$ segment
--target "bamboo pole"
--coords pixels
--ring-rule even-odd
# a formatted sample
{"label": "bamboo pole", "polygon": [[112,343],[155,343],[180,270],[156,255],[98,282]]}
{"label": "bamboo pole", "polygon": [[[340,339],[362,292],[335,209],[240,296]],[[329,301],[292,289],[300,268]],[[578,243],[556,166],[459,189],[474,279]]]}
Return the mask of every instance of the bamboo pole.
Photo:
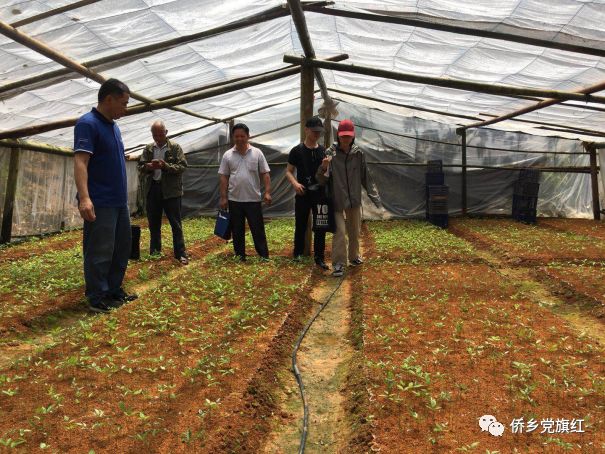
{"label": "bamboo pole", "polygon": [[[258,24],[264,22],[289,15],[287,8],[276,6],[253,16],[204,31],[171,39],[164,41],[140,47],[104,57],[83,62],[82,65],[88,68],[102,67],[107,69],[157,53],[177,47],[181,45],[199,41],[212,37]],[[0,86],[0,94],[33,85],[40,86],[46,86],[54,82],[56,78],[68,75],[72,72],[71,69],[59,69],[8,84]]]}
{"label": "bamboo pole", "polygon": [[[241,89],[295,75],[300,69],[295,68],[270,75],[257,78],[252,78],[231,84],[227,84],[207,90],[203,90],[190,95],[176,97],[163,101],[159,101],[148,104],[138,104],[128,108],[124,116],[136,115],[141,113],[196,101],[207,98],[220,95]],[[0,139],[9,138],[19,138],[34,135],[53,130],[67,127],[74,126],[79,117],[73,117],[71,118],[50,123],[19,128],[9,131],[0,132]]]}
{"label": "bamboo pole", "polygon": [[[547,122],[543,122],[532,120],[524,120],[516,118],[512,118],[509,120],[516,122],[539,125],[556,128],[560,128],[561,129],[551,129],[556,131],[564,132],[569,129],[570,133],[584,133],[588,135],[601,136],[605,136],[605,132],[598,131],[590,129],[575,127],[570,127],[553,123]],[[498,116],[490,114],[484,113],[478,113],[481,115],[491,117],[496,117]],[[541,128],[544,129],[550,129],[552,128]]]}
{"label": "bamboo pole", "polygon": [[0,230],[0,244],[10,243],[12,234],[13,217],[19,169],[20,153],[20,148],[12,148],[11,151],[8,172],[8,176],[5,189],[5,197],[3,210],[2,223]]}
{"label": "bamboo pole", "polygon": [[[300,71],[300,67],[294,66],[272,72],[274,73],[251,77],[236,82],[226,81],[223,85],[217,86],[207,89],[200,90],[194,93],[181,96],[174,96],[168,99],[147,104],[138,104],[127,108],[125,116],[135,115],[141,113],[188,103],[228,93],[253,86],[259,85],[276,80],[298,74]],[[0,131],[0,139],[13,139],[30,136],[75,125],[79,117],[73,117],[67,119],[5,131]],[[343,54],[330,58],[336,61],[348,58],[347,54]],[[219,120],[216,122],[221,122],[224,120]]]}
{"label": "bamboo pole", "polygon": [[481,121],[482,119],[478,117],[469,116],[442,111],[404,104],[394,102],[380,99],[361,94],[337,89],[333,88],[329,88],[329,91],[354,97],[384,104],[396,106],[418,111],[431,113],[446,116],[471,120],[476,121]]}
{"label": "bamboo pole", "polygon": [[[310,118],[313,114],[314,94],[314,72],[312,68],[308,67],[301,67],[301,89],[300,112],[300,133],[301,141],[305,141],[305,126],[306,120]],[[307,222],[307,229],[305,235],[305,243],[303,253],[304,256],[311,256],[312,230],[312,215],[309,214]]]}
{"label": "bamboo pole", "polygon": [[15,28],[22,26],[66,12],[79,8],[102,1],[100,0],[80,0],[80,1],[50,10],[27,18],[11,23],[10,25]]}
{"label": "bamboo pole", "polygon": [[[417,111],[432,113],[439,115],[478,121],[483,121],[482,118],[458,114],[415,106],[388,101],[352,92],[331,88],[329,88],[329,91],[371,101],[405,108]],[[553,123],[542,122],[530,120],[524,120],[516,118],[513,118],[509,121],[548,126],[559,127],[563,129],[554,129],[552,130],[563,132],[569,129],[569,133],[573,133],[600,136],[605,136],[604,132],[582,128],[573,128]],[[497,117],[495,115],[484,113],[479,113],[479,115],[491,117]],[[337,99],[343,101],[341,98],[332,98]],[[582,108],[579,106],[575,106],[573,107]],[[541,128],[545,130],[549,128]],[[572,105],[566,104],[568,106]]]}
{"label": "bamboo pole", "polygon": [[301,68],[301,88],[300,111],[300,136],[302,142],[305,138],[305,126],[306,120],[313,116],[314,92],[314,77],[312,68]]}
{"label": "bamboo pole", "polygon": [[[529,167],[523,166],[497,166],[475,165],[466,164],[466,169],[498,170],[514,171],[525,170],[538,170],[542,172],[559,173],[577,173],[582,174],[591,172],[590,166],[574,166],[552,167],[543,167],[533,166]],[[367,161],[367,165],[390,165],[406,167],[425,167],[427,163],[403,162],[373,161]],[[443,168],[462,168],[462,164],[443,164]]]}
{"label": "bamboo pole", "polygon": [[467,143],[466,130],[460,129],[456,131],[460,136],[461,144],[462,158],[461,189],[461,200],[462,216],[467,216]]}
{"label": "bamboo pole", "polygon": [[12,149],[18,148],[23,149],[42,152],[48,154],[52,154],[62,156],[73,156],[73,150],[69,148],[56,146],[51,145],[43,143],[28,141],[16,140],[8,139],[0,140],[0,147]]}
{"label": "bamboo pole", "polygon": [[590,153],[590,163],[591,185],[592,194],[593,216],[595,220],[600,220],[601,216],[600,201],[599,197],[598,176],[598,169],[597,162],[596,149],[593,143],[585,142],[584,141],[583,145],[588,153]]}
{"label": "bamboo pole", "polygon": [[[561,152],[545,150],[519,150],[473,145],[467,144],[467,148],[471,148],[492,151],[503,151],[513,153],[543,154],[560,155],[586,155],[586,152]],[[366,129],[399,137],[409,138],[418,141],[424,141],[422,142],[432,143],[457,147],[461,147],[460,143],[442,141],[438,140],[425,138],[407,134],[397,133],[367,126],[357,122],[356,126],[362,129]],[[332,120],[337,122],[340,120]]]}
{"label": "bamboo pole", "polygon": [[[296,97],[280,102],[271,104],[258,108],[232,115],[215,122],[209,123],[199,127],[196,127],[181,131],[177,133],[166,136],[170,139],[181,136],[185,134],[203,129],[220,123],[233,124],[234,119],[280,105],[297,100],[301,97],[298,94]],[[127,155],[146,145],[144,144],[138,144],[138,145],[125,148],[125,153]],[[215,147],[209,147],[208,149],[196,150],[188,153],[188,155],[211,149]]]}
{"label": "bamboo pole", "polygon": [[[489,84],[452,79],[417,75],[359,65],[348,64],[317,59],[310,59],[286,54],[282,60],[287,63],[306,65],[327,69],[390,79],[455,89],[501,96],[520,95],[538,96],[558,100],[575,100],[605,104],[605,96],[597,96],[579,92],[573,92],[541,89],[523,88],[499,84]],[[465,130],[475,126],[464,126]]]}
{"label": "bamboo pole", "polygon": [[[72,59],[56,51],[40,41],[30,37],[0,20],[0,33],[62,65],[76,72],[101,84],[107,81],[105,77],[93,71]],[[184,108],[176,107],[169,107],[173,110],[198,118],[212,121],[216,119],[214,118],[202,115]],[[131,91],[129,96],[146,103],[150,103],[156,100]]]}
{"label": "bamboo pole", "polygon": [[[486,126],[541,109],[560,103],[564,98],[557,96],[552,96],[548,95],[544,97],[553,98],[551,99],[546,99],[531,106],[517,110],[507,114],[502,115],[492,119],[464,126],[465,129],[467,129]],[[585,102],[597,102],[602,103],[602,101],[597,101],[596,98],[604,98],[601,96],[593,96],[589,94],[605,90],[605,82],[601,82],[599,83],[575,92],[563,92],[566,93],[572,93],[581,96],[586,96]]]}
{"label": "bamboo pole", "polygon": [[369,21],[402,25],[413,27],[424,28],[458,34],[468,35],[531,45],[546,48],[556,49],[583,54],[605,57],[605,50],[588,46],[570,44],[546,40],[508,33],[451,25],[424,20],[378,14],[344,10],[313,5],[305,5],[303,10],[316,13],[340,17],[344,17]]}
{"label": "bamboo pole", "polygon": [[537,129],[560,132],[570,134],[574,134],[582,136],[605,137],[605,133],[595,131],[591,132],[586,131],[584,128],[577,129],[571,128],[570,129],[563,127],[556,128],[556,127],[543,126],[539,126],[535,129]]}
{"label": "bamboo pole", "polygon": [[[563,167],[538,167],[534,166],[530,167],[506,166],[493,166],[471,165],[467,165],[467,169],[494,170],[500,170],[513,171],[517,172],[521,170],[538,170],[542,172],[553,173],[570,173],[587,174],[591,173],[591,166]],[[426,167],[427,163],[407,162],[377,161],[367,161],[368,165],[394,166],[409,167]],[[188,168],[218,168],[219,164],[205,164],[193,165],[188,165]],[[461,164],[443,164],[443,168],[461,168]],[[282,162],[272,162],[270,166],[286,166],[288,163],[284,161]]]}
{"label": "bamboo pole", "polygon": [[[291,16],[296,28],[304,53],[307,58],[315,58],[315,52],[311,41],[306,22],[303,9],[300,0],[287,0]],[[319,68],[312,68],[319,87],[321,91],[322,97],[326,106],[331,107],[333,103],[328,92],[326,84],[322,74]]]}

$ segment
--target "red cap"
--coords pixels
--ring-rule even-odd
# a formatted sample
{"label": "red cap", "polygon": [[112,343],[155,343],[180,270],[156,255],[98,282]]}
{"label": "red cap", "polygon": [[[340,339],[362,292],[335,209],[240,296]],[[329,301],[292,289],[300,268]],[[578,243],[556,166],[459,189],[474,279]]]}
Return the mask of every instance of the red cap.
{"label": "red cap", "polygon": [[355,135],[355,130],[354,125],[352,121],[348,119],[344,119],[339,123],[338,130],[338,136],[350,136],[354,137]]}

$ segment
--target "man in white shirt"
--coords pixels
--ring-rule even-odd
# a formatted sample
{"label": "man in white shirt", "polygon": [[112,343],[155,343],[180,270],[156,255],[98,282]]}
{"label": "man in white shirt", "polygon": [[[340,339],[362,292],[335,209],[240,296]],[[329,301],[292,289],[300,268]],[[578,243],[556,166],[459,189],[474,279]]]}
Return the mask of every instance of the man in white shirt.
{"label": "man in white shirt", "polygon": [[[249,129],[244,123],[237,123],[231,131],[234,146],[223,155],[219,168],[220,190],[220,209],[229,209],[234,251],[241,260],[245,260],[245,223],[247,219],[257,253],[264,259],[268,259],[269,255],[264,225],[261,202],[264,201],[267,205],[271,204],[271,192],[270,169],[266,160],[260,149],[253,147],[249,144]],[[264,196],[261,197],[261,177],[265,188]]]}

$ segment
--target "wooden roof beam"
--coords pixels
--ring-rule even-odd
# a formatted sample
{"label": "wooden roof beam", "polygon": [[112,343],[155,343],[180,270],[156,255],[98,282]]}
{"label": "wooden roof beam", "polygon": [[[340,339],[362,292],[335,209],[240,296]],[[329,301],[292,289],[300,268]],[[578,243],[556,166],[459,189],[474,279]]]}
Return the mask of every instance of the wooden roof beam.
{"label": "wooden roof beam", "polygon": [[[560,103],[566,99],[582,100],[575,98],[564,98],[553,96],[544,96],[552,99],[546,99],[535,104],[488,120],[464,126],[460,129],[467,129],[481,127],[493,124],[544,108]],[[605,82],[601,82],[599,83],[574,92],[562,92],[565,93],[571,93],[575,95],[586,97],[585,102],[594,102],[603,103],[600,101],[594,101],[598,98],[604,98],[601,96],[595,96],[591,94],[604,90],[605,90]]]}
{"label": "wooden roof beam", "polygon": [[486,38],[520,43],[545,48],[549,48],[589,55],[601,57],[605,57],[605,49],[601,49],[587,46],[569,44],[534,38],[510,33],[496,32],[488,30],[476,29],[468,27],[456,26],[433,22],[426,20],[415,19],[356,11],[350,11],[314,5],[305,5],[303,10],[320,14],[393,24],[430,29],[458,34],[468,35]]}
{"label": "wooden roof beam", "polygon": [[[271,8],[249,17],[203,31],[139,47],[107,56],[82,62],[81,65],[89,69],[94,68],[107,69],[139,59],[149,55],[167,50],[186,44],[199,41],[226,33],[234,31],[278,18],[287,16],[291,13],[284,5]],[[69,68],[65,68],[47,72],[42,74],[0,86],[0,95],[14,91],[22,88],[34,86],[46,86],[54,82],[58,78],[67,76],[74,71]],[[317,2],[319,6],[327,2]]]}
{"label": "wooden roof beam", "polygon": [[[288,4],[291,16],[296,28],[304,53],[307,58],[315,58],[315,52],[311,41],[302,6],[300,0],[288,0]],[[321,92],[324,103],[328,106],[334,106],[334,103],[328,92],[326,84],[320,69],[318,68],[314,68],[314,75]]]}
{"label": "wooden roof beam", "polygon": [[534,96],[548,98],[553,98],[557,100],[574,100],[605,104],[605,96],[597,96],[582,92],[575,92],[528,88],[499,84],[491,84],[445,78],[418,75],[354,64],[349,64],[317,59],[310,59],[297,56],[285,55],[283,61],[287,63],[305,65],[327,69],[408,82],[442,87],[501,96]]}
{"label": "wooden roof beam", "polygon": [[[300,71],[300,67],[296,66],[286,68],[265,74],[249,77],[243,80],[234,81],[227,81],[223,84],[219,86],[213,84],[212,88],[203,89],[196,92],[180,96],[176,95],[161,101],[155,101],[151,103],[139,104],[127,108],[125,116],[135,115],[145,112],[166,108],[188,103],[224,94],[298,74]],[[78,116],[57,121],[5,131],[0,131],[0,139],[15,139],[34,135],[58,129],[74,126],[78,118]],[[347,54],[342,54],[327,60],[342,60],[348,58]]]}
{"label": "wooden roof beam", "polygon": [[65,5],[61,7],[55,8],[33,16],[19,20],[10,24],[12,27],[16,28],[51,17],[55,16],[62,13],[83,7],[98,2],[102,0],[81,0],[71,4]]}

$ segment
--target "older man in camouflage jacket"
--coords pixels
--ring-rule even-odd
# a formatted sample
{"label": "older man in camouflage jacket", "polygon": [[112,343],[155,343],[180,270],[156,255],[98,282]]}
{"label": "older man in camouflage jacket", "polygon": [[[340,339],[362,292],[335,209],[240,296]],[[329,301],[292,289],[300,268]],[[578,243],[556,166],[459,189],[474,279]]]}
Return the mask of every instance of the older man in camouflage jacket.
{"label": "older man in camouflage jacket", "polygon": [[181,201],[183,193],[182,175],[188,165],[183,152],[179,145],[167,139],[167,131],[163,122],[158,120],[150,127],[154,141],[145,147],[138,166],[141,177],[142,190],[146,200],[146,209],[150,232],[150,254],[161,253],[161,231],[162,215],[164,211],[172,228],[174,257],[184,265],[188,264],[188,256],[186,252],[181,221]]}

